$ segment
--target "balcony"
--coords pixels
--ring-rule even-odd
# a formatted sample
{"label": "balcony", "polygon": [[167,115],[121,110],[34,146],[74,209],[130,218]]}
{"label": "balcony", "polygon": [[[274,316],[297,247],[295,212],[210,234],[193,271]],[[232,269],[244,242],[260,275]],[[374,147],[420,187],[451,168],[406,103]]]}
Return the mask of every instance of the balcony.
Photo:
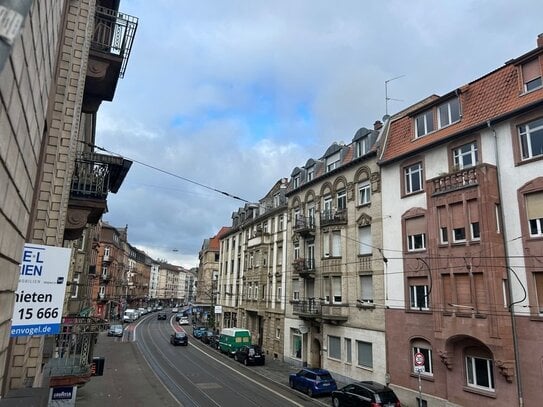
{"label": "balcony", "polygon": [[315,221],[314,217],[309,217],[297,216],[295,219],[293,229],[294,233],[297,233],[305,237],[314,236],[315,232]]}
{"label": "balcony", "polygon": [[111,279],[111,275],[108,273],[102,273],[100,277],[100,279],[103,283],[108,284]]}
{"label": "balcony", "polygon": [[320,226],[322,227],[331,225],[346,224],[347,222],[347,210],[345,209],[334,211],[325,211],[321,212],[320,217]]}
{"label": "balcony", "polygon": [[82,152],[76,159],[72,179],[64,239],[69,240],[74,240],[80,237],[87,223],[95,225],[107,208],[106,198],[109,191],[116,193],[119,189],[130,168],[132,162],[123,158],[90,152]]}
{"label": "balcony", "polygon": [[336,305],[326,304],[321,305],[322,313],[322,319],[327,322],[339,324],[348,320],[349,314],[349,305],[334,304]]}
{"label": "balcony", "polygon": [[299,318],[306,319],[313,319],[321,317],[321,306],[320,302],[314,298],[308,298],[302,300],[298,302],[293,303],[293,314],[298,316]]}
{"label": "balcony", "polygon": [[108,263],[112,262],[113,258],[112,256],[108,254],[104,254],[104,257],[103,255],[102,261]]}
{"label": "balcony", "polygon": [[303,278],[315,278],[315,262],[314,258],[299,258],[294,260],[293,265],[293,272]]}
{"label": "balcony", "polygon": [[271,237],[269,233],[263,231],[263,230],[259,229],[250,237],[247,243],[247,245],[249,248],[264,244],[264,245],[272,243],[271,242]]}
{"label": "balcony", "polygon": [[49,387],[67,386],[81,386],[90,380],[91,374],[91,367],[93,348],[95,340],[99,332],[105,330],[106,326],[104,322],[95,318],[89,317],[64,317],[61,326],[61,333],[53,337],[56,340],[47,342],[44,348],[44,356],[49,358],[45,364],[44,369],[44,375],[49,377]]}
{"label": "balcony", "polygon": [[138,18],[97,5],[95,14],[94,27],[94,33],[90,49],[84,98],[83,111],[87,113],[95,113],[103,100],[112,101],[118,80],[124,77],[138,23]]}
{"label": "balcony", "polygon": [[479,185],[479,183],[477,167],[473,167],[464,169],[435,178],[429,181],[431,188],[431,195],[433,196],[450,192],[465,188]]}

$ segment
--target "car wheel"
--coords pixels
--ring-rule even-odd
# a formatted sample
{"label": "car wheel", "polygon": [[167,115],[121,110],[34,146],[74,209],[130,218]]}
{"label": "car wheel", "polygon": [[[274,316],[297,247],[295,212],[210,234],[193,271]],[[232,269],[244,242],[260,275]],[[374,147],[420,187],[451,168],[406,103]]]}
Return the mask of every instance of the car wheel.
{"label": "car wheel", "polygon": [[313,396],[313,390],[309,387],[307,390],[307,395],[312,398]]}
{"label": "car wheel", "polygon": [[293,389],[294,389],[294,383],[292,379],[289,379],[289,387]]}
{"label": "car wheel", "polygon": [[244,365],[247,366],[248,364],[248,360],[246,357],[244,360]]}
{"label": "car wheel", "polygon": [[234,355],[234,360],[237,361],[238,361],[237,355],[235,353]]}
{"label": "car wheel", "polygon": [[334,397],[332,399],[332,403],[334,407],[340,407],[341,403],[340,405],[340,400],[338,398]]}

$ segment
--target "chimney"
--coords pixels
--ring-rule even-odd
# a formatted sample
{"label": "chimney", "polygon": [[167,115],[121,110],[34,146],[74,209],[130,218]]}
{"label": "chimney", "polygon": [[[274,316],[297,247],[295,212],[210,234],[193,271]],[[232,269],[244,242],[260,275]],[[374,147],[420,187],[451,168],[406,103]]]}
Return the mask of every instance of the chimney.
{"label": "chimney", "polygon": [[378,130],[382,128],[383,125],[381,121],[378,120],[374,122],[374,130]]}
{"label": "chimney", "polygon": [[538,35],[537,40],[537,46],[538,48],[543,47],[543,33],[542,33]]}

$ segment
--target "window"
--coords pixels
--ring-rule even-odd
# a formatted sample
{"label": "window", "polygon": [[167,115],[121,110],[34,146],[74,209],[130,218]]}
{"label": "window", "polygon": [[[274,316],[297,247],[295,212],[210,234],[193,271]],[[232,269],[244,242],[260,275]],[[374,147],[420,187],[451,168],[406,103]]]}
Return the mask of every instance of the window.
{"label": "window", "polygon": [[356,341],[357,345],[358,366],[369,368],[373,367],[372,344],[367,342],[360,341]]}
{"label": "window", "polygon": [[443,244],[447,244],[448,242],[448,231],[447,227],[441,227],[440,230],[440,242]]}
{"label": "window", "polygon": [[295,260],[300,258],[300,248],[298,243],[296,243],[295,245],[294,243],[294,248],[293,252],[294,258]]}
{"label": "window", "polygon": [[346,363],[352,363],[352,342],[350,338],[345,338],[344,340],[346,359]]}
{"label": "window", "polygon": [[341,360],[341,338],[339,337],[329,335],[328,338],[328,354],[329,358],[331,358]]}
{"label": "window", "polygon": [[490,391],[494,391],[493,362],[491,359],[489,359],[471,356],[466,356],[466,368],[467,386]]}
{"label": "window", "polygon": [[279,218],[279,222],[278,231],[282,231],[284,228],[284,220],[283,215],[280,215]]}
{"label": "window", "polygon": [[459,228],[454,228],[453,231],[453,242],[457,243],[458,242],[465,242],[466,240],[466,235],[464,226]]}
{"label": "window", "polygon": [[534,281],[535,285],[538,304],[538,311],[541,315],[543,312],[543,272],[538,272],[540,273],[534,273]]}
{"label": "window", "polygon": [[104,257],[108,257],[110,254],[110,247],[108,246],[107,245],[104,249]]}
{"label": "window", "polygon": [[299,301],[300,299],[300,280],[298,279],[294,279],[293,282],[293,298],[291,298],[295,301]]}
{"label": "window", "polygon": [[357,141],[356,144],[356,151],[357,157],[360,157],[368,153],[370,149],[370,140],[369,136],[364,136],[364,137]]}
{"label": "window", "polygon": [[275,337],[276,339],[280,339],[281,336],[281,332],[280,327],[276,327]]}
{"label": "window", "polygon": [[422,163],[417,163],[404,168],[405,193],[409,194],[423,190],[422,182],[423,178],[422,177]]}
{"label": "window", "polygon": [[522,66],[522,74],[524,86],[524,91],[528,92],[543,86],[541,74],[541,70],[538,58],[537,58],[526,63]]}
{"label": "window", "polygon": [[308,182],[314,179],[314,166],[310,166],[312,167],[307,168],[307,180]]}
{"label": "window", "polygon": [[293,188],[298,188],[300,185],[300,179],[299,175],[298,175],[294,177],[293,182]]}
{"label": "window", "polygon": [[519,135],[522,160],[524,160],[543,155],[543,118],[519,126]]}
{"label": "window", "polygon": [[366,226],[362,226],[358,228],[359,252],[360,255],[371,255],[373,247],[372,246],[372,240],[371,225]]}
{"label": "window", "polygon": [[529,194],[525,195],[526,205],[526,209],[529,226],[530,236],[533,237],[543,237],[543,192],[538,192]]}
{"label": "window", "polygon": [[333,231],[331,232],[327,232],[323,233],[323,257],[341,257],[341,231]]}
{"label": "window", "polygon": [[277,248],[277,252],[276,263],[278,266],[282,265],[283,255],[283,250],[282,246],[278,246]]}
{"label": "window", "polygon": [[372,275],[359,275],[360,296],[359,298],[362,303],[373,303],[374,301],[373,296],[373,292]]}
{"label": "window", "polygon": [[346,195],[346,190],[344,189],[342,189],[337,192],[337,206],[338,210],[341,210],[346,209],[346,204],[347,200]]}
{"label": "window", "polygon": [[71,298],[77,298],[78,296],[78,291],[80,279],[80,273],[75,273],[73,278],[71,286],[72,286],[71,293]]}
{"label": "window", "polygon": [[428,111],[423,113],[415,118],[416,132],[416,138],[421,137],[433,131],[434,127],[433,110]]}
{"label": "window", "polygon": [[333,170],[338,167],[339,167],[340,161],[340,153],[338,150],[338,152],[326,158],[326,172],[329,172]]}
{"label": "window", "polygon": [[425,236],[424,232],[419,234],[411,235],[408,236],[408,251],[413,251],[424,250],[426,249],[425,244]]}
{"label": "window", "polygon": [[460,120],[460,106],[458,98],[454,98],[438,107],[438,127],[442,128]]}
{"label": "window", "polygon": [[429,294],[428,285],[410,285],[410,309],[429,310]]}
{"label": "window", "polygon": [[370,203],[371,201],[371,189],[369,180],[362,182],[358,185],[358,204],[361,205],[365,205]]}
{"label": "window", "polygon": [[[429,375],[433,375],[432,353],[430,345],[426,341],[418,340],[413,341],[412,354],[413,359],[416,353],[423,353],[425,361],[424,368],[424,372],[421,372],[421,374]],[[416,373],[414,369],[414,373]]]}
{"label": "window", "polygon": [[471,238],[471,239],[476,241],[480,240],[480,229],[479,222],[473,222],[470,224]]}
{"label": "window", "polygon": [[326,277],[323,277],[323,286],[324,298],[324,302],[325,304],[329,304],[330,302],[330,291],[331,293],[330,279],[328,276],[324,276]]}
{"label": "window", "polygon": [[296,358],[301,358],[302,340],[302,336],[297,334],[293,334],[292,337],[292,356]]}
{"label": "window", "polygon": [[453,150],[453,163],[457,169],[462,169],[472,167],[476,165],[478,161],[477,143],[473,142],[474,143],[469,143],[454,149]]}
{"label": "window", "polygon": [[333,302],[334,304],[338,304],[342,303],[342,293],[341,280],[342,280],[340,276],[333,276],[332,279],[332,296]]}
{"label": "window", "polygon": [[282,287],[280,286],[278,286],[276,292],[276,301],[281,301],[282,291]]}

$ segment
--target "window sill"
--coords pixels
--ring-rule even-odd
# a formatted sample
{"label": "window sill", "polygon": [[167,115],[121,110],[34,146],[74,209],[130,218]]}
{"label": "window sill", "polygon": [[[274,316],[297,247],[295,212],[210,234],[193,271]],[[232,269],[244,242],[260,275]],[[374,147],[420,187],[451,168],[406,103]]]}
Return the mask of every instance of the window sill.
{"label": "window sill", "polygon": [[425,193],[425,191],[426,190],[422,189],[417,191],[407,193],[405,192],[403,193],[401,197],[402,199],[405,198],[409,197],[423,193]]}
{"label": "window sill", "polygon": [[464,391],[480,395],[495,399],[496,397],[496,393],[492,391],[482,390],[484,389],[479,389],[468,386],[463,386],[463,389]]}
{"label": "window sill", "polygon": [[[433,374],[421,373],[420,376],[421,380],[424,380],[430,382],[435,382],[435,380]],[[419,376],[419,374],[414,372],[411,372],[410,376],[416,378],[420,377]]]}
{"label": "window sill", "polygon": [[530,90],[523,90],[523,92],[519,95],[520,97],[531,94],[532,93],[540,90],[543,89],[543,85]]}
{"label": "window sill", "polygon": [[358,302],[356,305],[357,308],[362,309],[375,309],[375,307],[376,307],[374,303],[368,303],[364,302],[362,303]]}
{"label": "window sill", "polygon": [[405,310],[405,312],[409,313],[418,314],[432,315],[432,310],[428,309],[420,309],[410,308]]}
{"label": "window sill", "polygon": [[533,162],[538,161],[543,159],[543,155],[537,155],[539,156],[535,156],[524,159],[520,158],[519,160],[515,162],[515,165],[518,166],[532,163]]}
{"label": "window sill", "polygon": [[369,207],[371,206],[371,202],[367,202],[367,203],[358,204],[356,207],[357,209],[362,208]]}

